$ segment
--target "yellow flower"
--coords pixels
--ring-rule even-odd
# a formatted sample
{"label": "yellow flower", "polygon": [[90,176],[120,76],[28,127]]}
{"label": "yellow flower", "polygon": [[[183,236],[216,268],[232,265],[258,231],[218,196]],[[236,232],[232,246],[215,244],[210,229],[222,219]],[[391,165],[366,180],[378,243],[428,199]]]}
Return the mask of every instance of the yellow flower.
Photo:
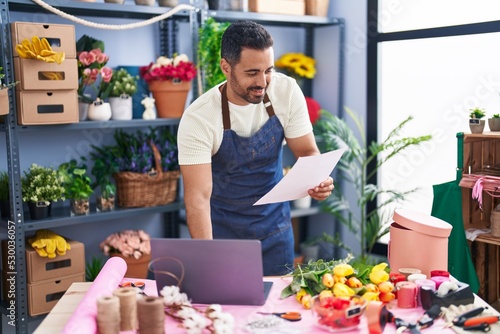
{"label": "yellow flower", "polygon": [[380,284],[380,283],[388,280],[389,279],[389,275],[385,270],[386,266],[387,268],[387,263],[380,263],[372,268],[371,272],[369,275],[370,280],[375,284]]}
{"label": "yellow flower", "polygon": [[314,59],[305,55],[301,53],[286,53],[275,62],[275,66],[289,71],[292,76],[295,74],[301,77],[305,77],[310,79],[314,78],[316,72]]}
{"label": "yellow flower", "polygon": [[354,271],[352,266],[348,264],[338,264],[333,268],[333,272],[335,276],[339,276],[344,277],[354,274]]}
{"label": "yellow flower", "polygon": [[333,292],[330,290],[325,290],[321,291],[319,295],[319,299],[321,300],[328,297],[332,297],[333,296]]}
{"label": "yellow flower", "polygon": [[379,292],[365,292],[361,297],[367,301],[379,301]]}
{"label": "yellow flower", "polygon": [[334,286],[333,290],[333,294],[337,297],[347,297],[355,295],[355,291],[343,283],[336,283]]}
{"label": "yellow flower", "polygon": [[325,273],[322,277],[322,283],[325,287],[329,288],[333,287],[334,283],[334,277],[329,273]]}
{"label": "yellow flower", "polygon": [[296,297],[297,301],[301,302],[302,298],[306,295],[308,294],[304,288],[302,288],[297,292]]}

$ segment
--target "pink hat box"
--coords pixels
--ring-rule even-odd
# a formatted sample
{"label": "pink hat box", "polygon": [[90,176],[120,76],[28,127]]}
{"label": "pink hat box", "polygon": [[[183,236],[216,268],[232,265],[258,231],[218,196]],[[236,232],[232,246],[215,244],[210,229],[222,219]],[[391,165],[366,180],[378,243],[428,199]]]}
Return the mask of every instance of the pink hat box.
{"label": "pink hat box", "polygon": [[432,270],[448,270],[448,240],[453,226],[442,220],[432,216],[418,212],[402,209],[396,209],[393,216],[394,221],[390,227],[390,238],[388,246],[388,259],[391,270],[397,273],[400,268],[416,268],[429,277]]}

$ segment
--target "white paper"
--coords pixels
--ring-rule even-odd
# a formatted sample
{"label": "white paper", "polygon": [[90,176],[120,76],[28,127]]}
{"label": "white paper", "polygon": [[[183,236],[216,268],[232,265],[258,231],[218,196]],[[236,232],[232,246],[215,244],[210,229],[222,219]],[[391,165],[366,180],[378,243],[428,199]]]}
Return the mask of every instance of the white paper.
{"label": "white paper", "polygon": [[289,201],[305,197],[308,195],[308,190],[317,186],[330,175],[346,149],[340,149],[314,156],[300,157],[289,172],[285,175],[283,179],[265,195],[257,201],[254,205],[259,205]]}

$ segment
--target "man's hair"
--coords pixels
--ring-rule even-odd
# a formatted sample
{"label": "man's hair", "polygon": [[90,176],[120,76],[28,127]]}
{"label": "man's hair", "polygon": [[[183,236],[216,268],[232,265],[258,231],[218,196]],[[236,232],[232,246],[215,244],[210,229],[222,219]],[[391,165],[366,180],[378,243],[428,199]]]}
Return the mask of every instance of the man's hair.
{"label": "man's hair", "polygon": [[273,39],[267,30],[261,24],[246,20],[238,20],[230,25],[225,31],[222,37],[221,48],[221,58],[223,58],[232,66],[240,62],[242,48],[248,48],[258,50],[264,50],[273,46]]}

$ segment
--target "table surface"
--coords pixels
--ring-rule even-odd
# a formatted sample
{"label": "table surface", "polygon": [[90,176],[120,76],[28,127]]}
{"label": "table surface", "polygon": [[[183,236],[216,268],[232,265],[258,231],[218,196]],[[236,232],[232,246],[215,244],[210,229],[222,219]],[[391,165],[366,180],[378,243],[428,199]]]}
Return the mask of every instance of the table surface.
{"label": "table surface", "polygon": [[[285,299],[280,299],[281,290],[289,284],[291,278],[265,277],[266,281],[270,280],[274,282],[266,303],[262,306],[245,306],[223,305],[223,311],[231,313],[235,319],[235,333],[252,333],[245,329],[245,324],[260,317],[257,312],[271,312],[298,311],[302,313],[302,320],[297,322],[285,322],[285,326],[266,332],[261,331],[257,333],[271,333],[275,334],[286,333],[290,334],[307,333],[328,333],[322,329],[315,326],[311,310],[306,310],[292,297]],[[73,283],[64,295],[35,331],[34,334],[49,334],[60,333],[92,283]],[[397,308],[396,303],[392,302],[387,305],[394,315],[410,322],[418,320],[424,312],[423,308],[405,309]],[[456,331],[446,327],[444,319],[437,319],[432,327],[422,330],[423,334],[432,333],[468,333],[464,331]],[[187,332],[175,321],[167,316],[165,323],[165,333],[173,334]],[[366,319],[363,315],[359,328],[347,331],[341,333],[368,333]],[[395,325],[389,324],[385,326],[384,333],[396,333]],[[491,333],[500,333],[500,323],[491,326]],[[488,306],[483,300],[476,296],[475,306]],[[87,333],[84,328],[80,333]],[[134,332],[120,332],[129,334]]]}

